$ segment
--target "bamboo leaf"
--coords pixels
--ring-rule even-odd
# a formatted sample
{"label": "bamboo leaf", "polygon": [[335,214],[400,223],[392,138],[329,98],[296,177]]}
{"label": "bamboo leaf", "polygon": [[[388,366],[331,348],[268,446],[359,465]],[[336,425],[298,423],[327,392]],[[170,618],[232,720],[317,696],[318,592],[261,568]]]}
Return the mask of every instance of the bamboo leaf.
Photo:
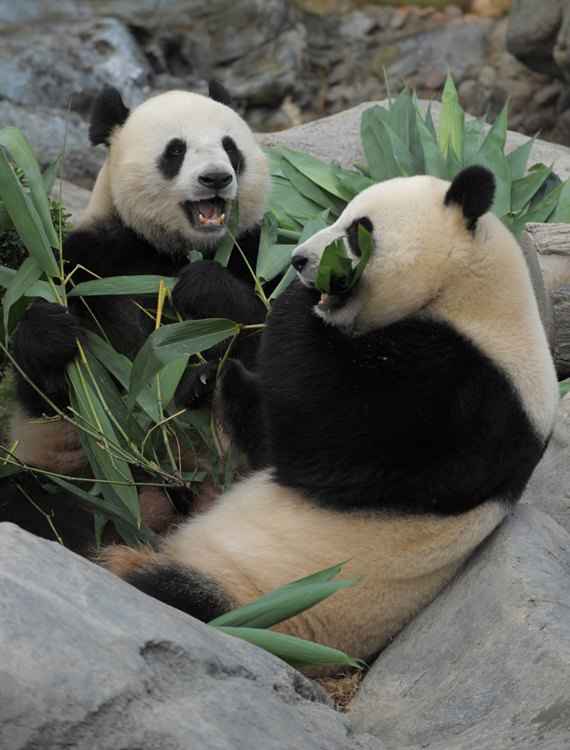
{"label": "bamboo leaf", "polygon": [[58,236],[52,223],[47,191],[39,167],[28,142],[22,132],[14,127],[7,127],[0,130],[0,143],[8,152],[12,161],[24,173],[31,197],[32,202],[39,217],[48,241],[52,247],[57,247],[59,242]]}
{"label": "bamboo leaf", "polygon": [[419,138],[422,145],[424,156],[425,170],[427,174],[444,179],[448,178],[447,164],[440,151],[437,141],[437,136],[431,133],[431,129],[422,118],[421,115],[418,115],[417,124]]}
{"label": "bamboo leaf", "polygon": [[566,181],[561,188],[559,199],[555,211],[549,220],[554,223],[570,223],[570,181]]}
{"label": "bamboo leaf", "polygon": [[361,662],[350,657],[343,652],[332,648],[320,645],[289,635],[261,629],[239,627],[220,627],[216,626],[221,632],[238,637],[262,648],[289,663],[295,666],[304,665],[313,665],[336,664],[359,668],[363,666]]}
{"label": "bamboo leaf", "polygon": [[[285,160],[303,175],[327,193],[344,203],[346,200],[346,195],[343,190],[339,188],[337,176],[345,171],[337,165],[326,163],[308,154],[283,147],[279,147],[277,150],[282,159]],[[329,208],[328,203],[324,208]]]}
{"label": "bamboo leaf", "polygon": [[539,190],[552,172],[551,169],[543,165],[535,165],[527,176],[513,181],[511,188],[511,212],[517,213],[530,203],[531,200]]}
{"label": "bamboo leaf", "polygon": [[45,273],[50,276],[59,276],[59,269],[47,235],[41,219],[31,199],[26,193],[15,173],[8,159],[5,147],[0,146],[0,197],[23,243],[36,262]]}
{"label": "bamboo leaf", "polygon": [[101,432],[101,439],[96,439],[84,431],[80,431],[81,442],[89,460],[92,469],[97,479],[104,479],[115,484],[101,484],[102,491],[111,503],[116,495],[130,514],[134,523],[140,527],[140,510],[137,492],[129,465],[124,459],[111,455],[107,441],[113,444],[120,443],[115,429],[96,392],[82,363],[75,359],[67,368],[67,374],[71,384],[71,404],[93,429]]}
{"label": "bamboo leaf", "polygon": [[336,592],[354,585],[352,581],[345,581],[341,580],[307,584],[293,588],[283,589],[273,593],[267,597],[262,597],[253,603],[227,613],[210,622],[210,624],[215,625],[238,627],[267,628],[291,618],[324,600]]}
{"label": "bamboo leaf", "polygon": [[267,212],[264,217],[261,229],[258,254],[256,266],[256,275],[263,279],[268,280],[266,273],[266,268],[272,264],[272,258],[273,248],[277,241],[278,233],[278,222],[273,212]]}
{"label": "bamboo leaf", "polygon": [[291,183],[295,190],[305,197],[318,205],[321,211],[327,209],[336,217],[341,213],[345,203],[336,198],[332,195],[319,187],[319,185],[300,171],[286,155],[282,164],[282,170],[285,176]]}
{"label": "bamboo leaf", "polygon": [[377,106],[363,112],[361,123],[361,137],[363,148],[371,174],[374,180],[381,181],[401,176],[402,172],[395,158],[389,134],[385,125],[384,120],[387,114],[386,110]]}
{"label": "bamboo leaf", "polygon": [[513,180],[521,179],[525,175],[530,154],[536,138],[531,138],[506,156],[511,166],[511,172]]}
{"label": "bamboo leaf", "polygon": [[132,368],[129,386],[129,402],[131,409],[140,392],[165,365],[188,355],[192,355],[210,348],[235,335],[239,332],[239,326],[231,321],[220,319],[186,321],[163,326],[151,334],[137,355]]}
{"label": "bamboo leaf", "polygon": [[75,286],[68,294],[69,297],[78,296],[86,297],[89,296],[97,296],[157,294],[161,281],[166,285],[168,289],[172,290],[176,282],[176,278],[171,278],[154,275],[135,275],[133,276],[119,276],[83,282]]}
{"label": "bamboo leaf", "polygon": [[459,102],[457,90],[452,78],[448,73],[442,96],[442,107],[439,121],[438,140],[441,152],[446,158],[451,149],[457,161],[462,165],[464,154],[464,128],[465,114]]}
{"label": "bamboo leaf", "polygon": [[239,234],[239,205],[237,201],[234,201],[231,206],[231,213],[226,234],[218,246],[215,254],[214,259],[223,266],[227,267],[235,243],[235,239]]}
{"label": "bamboo leaf", "polygon": [[24,261],[12,279],[7,288],[2,301],[3,311],[3,319],[5,330],[9,329],[8,322],[11,308],[17,301],[24,297],[32,285],[38,280],[41,275],[42,271],[33,257],[28,257]]}

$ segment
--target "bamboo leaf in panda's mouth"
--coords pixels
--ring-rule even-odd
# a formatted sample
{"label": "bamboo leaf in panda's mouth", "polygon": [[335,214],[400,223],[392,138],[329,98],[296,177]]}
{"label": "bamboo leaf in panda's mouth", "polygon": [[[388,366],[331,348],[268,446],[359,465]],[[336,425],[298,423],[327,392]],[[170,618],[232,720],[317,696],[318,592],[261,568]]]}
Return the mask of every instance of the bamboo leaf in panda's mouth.
{"label": "bamboo leaf in panda's mouth", "polygon": [[373,246],[371,233],[359,224],[357,237],[360,256],[357,264],[347,256],[344,242],[340,239],[333,242],[323,251],[315,283],[316,288],[323,293],[322,302],[328,302],[328,296],[341,297],[348,294],[358,283],[372,254]]}

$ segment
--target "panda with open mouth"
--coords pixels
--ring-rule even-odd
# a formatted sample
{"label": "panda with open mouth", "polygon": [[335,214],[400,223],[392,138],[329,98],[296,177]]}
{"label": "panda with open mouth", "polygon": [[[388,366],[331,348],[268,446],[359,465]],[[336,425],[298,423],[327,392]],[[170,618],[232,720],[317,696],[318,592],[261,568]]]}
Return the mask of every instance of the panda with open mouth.
{"label": "panda with open mouth", "polygon": [[[491,210],[495,187],[493,175],[483,167],[469,167],[450,183],[428,176],[393,179],[371,187],[354,198],[334,224],[311,237],[294,251],[292,263],[300,277],[274,304],[263,334],[256,373],[248,372],[240,362],[229,360],[221,384],[222,401],[231,404],[232,435],[261,468],[220,497],[210,511],[186,522],[162,540],[159,550],[110,545],[101,557],[106,567],[151,596],[206,621],[297,579],[346,560],[345,576],[359,582],[279,625],[278,630],[337,648],[364,659],[371,657],[451,580],[468,557],[504,518],[518,500],[552,433],[558,400],[556,375],[523,254],[515,239]],[[361,251],[358,239],[361,225],[371,233],[372,253],[358,282],[349,292],[322,296],[315,285],[323,251],[339,238],[356,262]],[[261,423],[268,454],[256,454]]]}
{"label": "panda with open mouth", "polygon": [[[108,146],[108,152],[82,219],[63,243],[64,268],[76,283],[115,276],[149,274],[178,278],[172,295],[175,308],[184,319],[225,318],[244,324],[263,323],[267,311],[255,292],[250,268],[256,266],[260,228],[270,190],[269,163],[246,122],[232,109],[228,93],[218,83],[212,83],[209,97],[179,90],[157,95],[129,112],[116,88],[106,87],[95,101],[90,127],[91,142]],[[65,367],[78,354],[76,340],[84,328],[104,333],[116,350],[133,358],[153,329],[154,320],[144,312],[156,305],[155,297],[141,295],[88,297],[86,306],[77,298],[69,298],[69,308],[41,300],[34,301],[20,321],[11,345],[17,365],[56,406],[64,410],[69,404]],[[66,475],[84,472],[86,462],[77,431],[61,420],[41,420],[54,414],[48,402],[16,371],[17,403],[11,423],[10,445],[16,444],[16,456],[24,463]],[[180,384],[175,398],[181,406],[196,405],[210,396],[221,349],[204,353],[208,360],[203,366],[188,368]],[[260,333],[241,334],[232,351],[249,366],[253,366]],[[226,268],[214,260],[215,252],[228,233],[234,217],[236,248],[235,244]],[[1,520],[21,520],[13,504],[8,507],[4,490]],[[189,262],[193,250],[201,252],[203,259]],[[35,510],[18,498],[17,508]],[[66,526],[64,517],[55,521]]]}

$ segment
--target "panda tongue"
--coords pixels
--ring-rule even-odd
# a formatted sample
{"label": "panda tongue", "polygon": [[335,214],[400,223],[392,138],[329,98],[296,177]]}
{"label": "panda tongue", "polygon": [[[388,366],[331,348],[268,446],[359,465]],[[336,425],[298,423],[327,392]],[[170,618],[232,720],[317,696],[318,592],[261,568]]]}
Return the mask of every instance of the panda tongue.
{"label": "panda tongue", "polygon": [[209,201],[201,201],[198,203],[198,207],[200,218],[200,223],[205,224],[218,224],[222,223],[222,216],[218,207],[213,203]]}

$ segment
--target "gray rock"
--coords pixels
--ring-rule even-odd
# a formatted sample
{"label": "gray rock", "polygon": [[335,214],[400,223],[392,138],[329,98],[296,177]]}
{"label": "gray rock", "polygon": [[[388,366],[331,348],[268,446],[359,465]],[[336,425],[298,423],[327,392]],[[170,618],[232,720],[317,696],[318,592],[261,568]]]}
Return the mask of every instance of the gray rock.
{"label": "gray rock", "polygon": [[65,110],[69,109],[85,113],[89,111],[94,97],[105,84],[117,86],[131,105],[142,101],[144,88],[148,82],[149,67],[134,39],[124,24],[112,17],[83,21],[68,21],[24,27],[3,35],[0,47],[0,97],[19,105],[56,107]]}
{"label": "gray rock", "polygon": [[428,609],[423,611],[378,658],[363,684],[350,714],[357,730],[382,737],[387,750],[535,750],[563,750],[570,742],[570,705],[568,688],[570,681],[570,535],[547,515],[521,506],[472,559],[459,577]]}
{"label": "gray rock", "polygon": [[0,531],[0,747],[6,750],[141,750],[234,750],[243,748],[323,750],[381,750],[382,744],[372,737],[354,734],[347,718],[332,711],[318,687],[276,658],[239,640],[221,634],[187,616],[149,598],[103,570],[57,545],[36,538],[10,524],[1,524]]}
{"label": "gray rock", "polygon": [[396,60],[387,66],[387,72],[390,78],[401,83],[420,73],[427,78],[437,74],[443,82],[449,70],[453,71],[455,79],[461,79],[466,69],[472,65],[480,66],[484,64],[487,45],[487,35],[493,23],[485,18],[469,23],[451,23],[435,30],[403,39],[398,44],[398,54]]}
{"label": "gray rock", "polygon": [[0,122],[2,126],[14,126],[21,129],[31,144],[37,158],[43,166],[57,158],[60,154],[64,153],[62,173],[65,178],[86,187],[91,187],[105,157],[105,149],[101,147],[93,148],[90,144],[88,134],[88,125],[80,116],[75,113],[52,109],[45,107],[35,107],[31,110],[5,101],[0,101]]}
{"label": "gray rock", "polygon": [[570,533],[570,397],[566,396],[561,402],[559,413],[553,434],[548,447],[541,461],[534,471],[523,497],[522,503],[531,505],[544,511],[550,515]]}
{"label": "gray rock", "polygon": [[76,225],[80,218],[82,212],[87,205],[90,197],[90,191],[80,187],[66,180],[59,180],[55,183],[51,196],[61,201],[70,215],[70,221],[72,225]]}
{"label": "gray rock", "polygon": [[217,70],[217,77],[221,80],[236,99],[243,99],[247,101],[248,106],[258,106],[277,105],[295,88],[301,69],[306,44],[304,27],[300,25],[282,34],[274,40],[256,49],[242,57],[226,70]]}
{"label": "gray rock", "polygon": [[551,74],[559,74],[559,70],[554,60],[553,49],[561,25],[564,0],[552,0],[542,4],[537,14],[536,0],[513,0],[507,37],[507,47],[510,52],[531,68],[540,72]]}

